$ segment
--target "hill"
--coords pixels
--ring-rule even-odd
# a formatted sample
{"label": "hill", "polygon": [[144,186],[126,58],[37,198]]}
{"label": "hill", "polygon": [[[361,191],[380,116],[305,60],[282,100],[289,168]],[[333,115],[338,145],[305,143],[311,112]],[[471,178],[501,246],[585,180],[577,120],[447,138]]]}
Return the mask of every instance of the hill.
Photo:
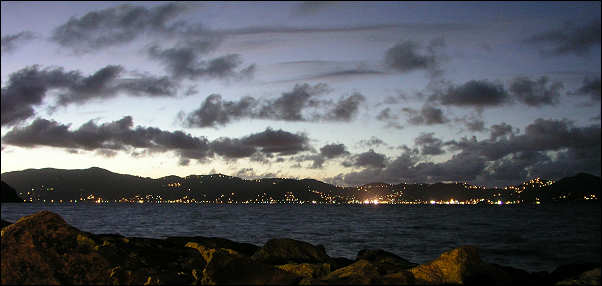
{"label": "hill", "polygon": [[1,187],[0,191],[1,195],[0,202],[23,202],[23,198],[22,200],[17,194],[16,190],[9,185],[3,181],[1,183]]}

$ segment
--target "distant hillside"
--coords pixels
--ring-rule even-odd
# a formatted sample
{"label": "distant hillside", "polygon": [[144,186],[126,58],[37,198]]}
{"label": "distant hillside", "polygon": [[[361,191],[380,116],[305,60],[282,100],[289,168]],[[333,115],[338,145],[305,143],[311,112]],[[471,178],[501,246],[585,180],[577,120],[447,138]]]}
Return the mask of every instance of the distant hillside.
{"label": "distant hillside", "polygon": [[600,178],[592,175],[582,174],[560,180],[555,183],[546,180],[534,179],[515,186],[488,189],[463,183],[399,184],[374,183],[352,187],[336,186],[312,179],[302,179],[270,178],[247,180],[222,174],[204,175],[191,175],[186,177],[170,176],[155,179],[115,173],[99,168],[94,168],[75,170],[47,169],[32,169],[3,173],[2,179],[20,191],[23,198],[35,201],[52,200],[59,201],[80,200],[94,201],[99,198],[103,201],[170,201],[237,202],[309,202],[336,203],[359,202],[376,199],[390,203],[407,202],[421,202],[474,201],[485,200],[491,202],[524,202],[570,200],[582,200],[586,198],[600,198]]}
{"label": "distant hillside", "polygon": [[1,195],[0,202],[23,202],[23,199],[22,199],[17,195],[16,190],[9,185],[3,181],[1,183],[1,189],[0,191]]}

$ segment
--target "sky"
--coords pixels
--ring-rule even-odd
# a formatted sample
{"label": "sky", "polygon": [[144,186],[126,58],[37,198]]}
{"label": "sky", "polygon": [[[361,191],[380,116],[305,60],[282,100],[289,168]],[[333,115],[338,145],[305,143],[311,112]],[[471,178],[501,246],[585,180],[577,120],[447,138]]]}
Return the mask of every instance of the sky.
{"label": "sky", "polygon": [[96,166],[115,172],[155,178],[219,173],[248,179],[266,177],[312,178],[335,184],[465,182],[488,186],[506,186],[537,177],[556,179],[585,172],[600,176],[601,138],[601,91],[600,2],[155,2],[1,2],[1,149],[1,173],[36,168],[82,169]]}

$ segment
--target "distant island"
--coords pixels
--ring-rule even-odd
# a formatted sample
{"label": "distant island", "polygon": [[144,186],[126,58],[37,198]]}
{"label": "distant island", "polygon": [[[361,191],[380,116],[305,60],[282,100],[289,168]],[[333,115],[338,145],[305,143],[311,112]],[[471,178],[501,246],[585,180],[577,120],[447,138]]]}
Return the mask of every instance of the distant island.
{"label": "distant island", "polygon": [[515,186],[508,186],[501,188],[489,188],[469,184],[464,182],[424,184],[398,184],[374,183],[358,186],[338,186],[311,179],[268,178],[248,180],[221,174],[205,175],[191,175],[186,177],[170,176],[155,179],[114,173],[104,169],[95,167],[87,169],[69,170],[47,168],[8,172],[1,174],[3,185],[2,195],[4,200],[4,182],[16,189],[19,196],[26,202],[69,203],[91,202],[100,203],[118,202],[135,203],[234,203],[238,204],[259,203],[322,204],[499,204],[538,203],[585,200],[600,200],[600,177],[583,173],[556,181],[535,178]]}

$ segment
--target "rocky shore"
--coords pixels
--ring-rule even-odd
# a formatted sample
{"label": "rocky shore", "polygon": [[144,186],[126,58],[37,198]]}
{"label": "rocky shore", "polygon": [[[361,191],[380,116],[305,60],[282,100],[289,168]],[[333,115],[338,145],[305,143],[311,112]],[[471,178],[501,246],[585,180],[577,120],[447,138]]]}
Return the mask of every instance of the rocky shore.
{"label": "rocky shore", "polygon": [[462,246],[444,253],[433,261],[423,264],[415,264],[392,253],[377,249],[366,249],[359,251],[355,260],[328,256],[323,246],[285,238],[271,239],[261,247],[246,243],[240,243],[221,238],[201,237],[170,237],[166,239],[157,239],[129,237],[113,234],[94,234],[81,231],[65,222],[59,215],[46,211],[42,211],[32,215],[24,217],[13,223],[2,221],[1,240],[1,284],[60,284],[133,285],[178,284],[198,285],[243,284],[311,285],[350,284],[427,285],[459,284],[474,285],[600,285],[600,264],[572,264],[560,266],[552,272],[530,272],[510,267],[487,263],[481,260],[477,248],[473,246]]}

